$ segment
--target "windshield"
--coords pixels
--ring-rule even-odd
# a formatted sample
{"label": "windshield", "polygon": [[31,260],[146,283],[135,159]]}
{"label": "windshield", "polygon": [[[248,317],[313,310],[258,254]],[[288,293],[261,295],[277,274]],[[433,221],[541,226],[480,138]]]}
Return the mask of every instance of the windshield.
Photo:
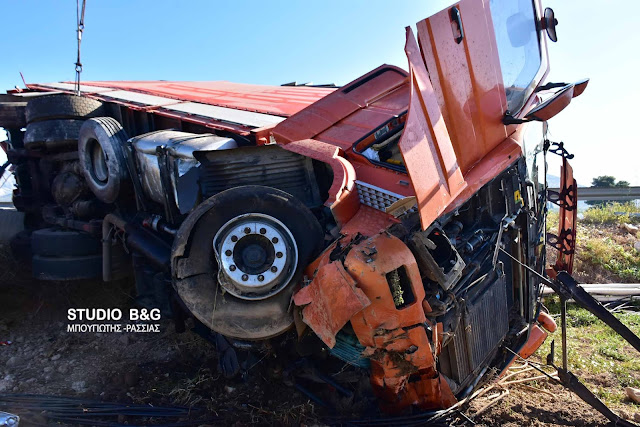
{"label": "windshield", "polygon": [[498,51],[509,111],[513,114],[518,112],[523,106],[529,93],[528,89],[535,77],[541,65],[541,58],[534,5],[531,0],[490,0],[490,7],[497,43]]}

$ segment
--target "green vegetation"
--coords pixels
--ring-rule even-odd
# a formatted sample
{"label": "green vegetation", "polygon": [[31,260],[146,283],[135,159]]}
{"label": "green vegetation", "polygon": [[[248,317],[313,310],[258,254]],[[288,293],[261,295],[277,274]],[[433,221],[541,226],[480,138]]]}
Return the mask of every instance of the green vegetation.
{"label": "green vegetation", "polygon": [[585,241],[583,247],[581,244],[580,261],[583,264],[590,264],[594,266],[600,266],[617,276],[624,281],[640,281],[640,252],[636,251],[633,247],[627,248],[610,237],[605,237],[599,236],[599,238],[588,237]]}
{"label": "green vegetation", "polygon": [[640,207],[631,201],[626,203],[612,203],[591,207],[584,212],[584,217],[581,221],[588,224],[613,224],[636,223],[640,223],[640,216],[633,216],[632,213],[640,213]]}
{"label": "green vegetation", "polygon": [[[570,303],[567,312],[568,359],[569,369],[574,371],[598,397],[608,405],[619,407],[623,405],[633,405],[635,410],[640,410],[640,406],[629,401],[626,397],[624,388],[628,386],[635,387],[640,387],[640,358],[635,350],[610,328],[589,312]],[[560,320],[559,316],[560,310],[559,299],[554,296],[547,299],[546,304],[552,314],[558,323],[558,330],[550,336],[538,351],[537,356],[544,360],[550,351],[551,340],[556,339],[556,348],[555,361],[556,365],[561,365],[562,358]],[[635,333],[640,335],[640,312],[623,312],[615,315]]]}
{"label": "green vegetation", "polygon": [[[583,218],[578,221],[577,233],[576,270],[592,277],[588,279],[582,277],[582,281],[589,280],[589,283],[596,283],[604,279],[608,282],[640,282],[640,252],[635,249],[634,245],[640,238],[640,232],[631,235],[628,230],[621,228],[622,224],[640,224],[640,217],[634,217],[629,214],[640,212],[640,207],[632,203],[613,203],[608,205],[590,207],[583,214]],[[558,226],[559,216],[558,212],[549,212],[547,219],[547,231],[556,234]]]}
{"label": "green vegetation", "polygon": [[[640,387],[640,357],[636,351],[609,327],[587,311],[569,302],[567,315],[568,355],[569,368],[601,399],[609,406],[620,409],[640,410],[640,406],[626,399],[625,386]],[[640,233],[632,234],[622,224],[640,224],[640,219],[629,214],[640,212],[640,207],[632,203],[611,203],[590,207],[578,222],[576,260],[574,275],[583,283],[640,282],[640,252],[634,249],[634,243],[640,239]],[[543,362],[550,351],[551,340],[556,339],[555,363],[561,366],[562,358],[559,299],[554,296],[546,299],[545,304],[558,323],[558,331],[550,336],[538,351],[537,355]],[[623,312],[615,315],[636,334],[640,334],[640,312]],[[547,231],[557,233],[559,217],[558,212],[549,212],[547,219]],[[615,213],[624,212],[620,216]],[[640,303],[635,308],[640,309]]]}

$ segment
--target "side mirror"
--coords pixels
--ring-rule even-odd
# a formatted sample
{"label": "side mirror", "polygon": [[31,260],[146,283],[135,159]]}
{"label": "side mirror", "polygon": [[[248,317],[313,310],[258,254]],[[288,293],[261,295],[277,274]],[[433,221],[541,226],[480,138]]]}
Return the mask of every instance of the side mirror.
{"label": "side mirror", "polygon": [[573,96],[574,98],[579,96],[583,93],[586,88],[588,84],[590,79],[587,78],[574,83],[574,89]]}
{"label": "side mirror", "polygon": [[557,19],[555,17],[554,11],[550,8],[545,8],[544,15],[542,21],[542,29],[546,30],[548,36],[551,41],[557,42],[557,38],[556,27],[558,23]]}
{"label": "side mirror", "polygon": [[561,88],[558,92],[554,93],[551,97],[531,110],[521,119],[514,117],[509,111],[505,112],[502,122],[506,125],[519,124],[532,121],[545,121],[553,117],[565,108],[571,102],[572,98],[579,96],[584,92],[589,82],[588,77],[573,84],[563,83],[548,83],[535,89],[535,92],[547,91],[552,89]]}
{"label": "side mirror", "polygon": [[569,105],[574,95],[575,85],[570,84],[556,93],[544,102],[535,107],[524,116],[525,121],[546,121],[558,114],[560,112]]}

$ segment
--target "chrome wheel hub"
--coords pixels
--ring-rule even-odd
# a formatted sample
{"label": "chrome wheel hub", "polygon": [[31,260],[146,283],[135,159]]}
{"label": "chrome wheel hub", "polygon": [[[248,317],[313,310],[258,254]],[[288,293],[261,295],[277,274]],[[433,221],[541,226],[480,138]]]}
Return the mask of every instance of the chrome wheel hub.
{"label": "chrome wheel hub", "polygon": [[243,299],[264,299],[277,293],[288,285],[294,275],[298,259],[298,253],[296,244],[292,234],[284,224],[275,218],[263,214],[251,213],[236,217],[226,223],[216,234],[213,241],[213,246],[219,266],[218,276],[220,285],[230,294]]}

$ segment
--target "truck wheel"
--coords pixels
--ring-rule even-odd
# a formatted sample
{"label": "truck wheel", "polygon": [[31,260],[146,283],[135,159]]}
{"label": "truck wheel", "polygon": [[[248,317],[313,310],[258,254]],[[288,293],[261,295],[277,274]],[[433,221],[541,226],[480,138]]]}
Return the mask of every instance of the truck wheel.
{"label": "truck wheel", "polygon": [[24,137],[24,146],[29,149],[45,148],[50,149],[72,146],[77,143],[80,129],[83,123],[81,120],[51,120],[27,124],[26,131]]}
{"label": "truck wheel", "polygon": [[30,100],[26,107],[25,115],[28,123],[54,119],[84,119],[94,117],[105,116],[105,108],[102,102],[90,98],[67,94],[52,94],[37,97]]}
{"label": "truck wheel", "polygon": [[224,191],[203,202],[182,224],[172,250],[172,265],[175,288],[188,309],[203,323],[211,329],[224,335],[242,339],[264,339],[283,333],[294,323],[289,309],[291,296],[307,265],[320,250],[323,242],[322,228],[315,217],[307,207],[288,193],[273,188],[258,186],[243,186]]}
{"label": "truck wheel", "polygon": [[26,125],[25,112],[26,103],[14,102],[0,102],[0,127],[15,129],[20,129]]}
{"label": "truck wheel", "polygon": [[34,231],[31,236],[31,243],[32,253],[36,255],[57,257],[76,256],[93,255],[101,253],[101,241],[88,233],[74,230],[63,230],[51,228],[47,228]]}
{"label": "truck wheel", "polygon": [[113,203],[129,182],[129,173],[127,168],[124,149],[128,138],[123,128],[115,119],[107,117],[88,119],[81,128],[78,143],[79,158],[83,173],[89,187],[98,199],[106,203]]}
{"label": "truck wheel", "polygon": [[41,280],[69,280],[90,279],[100,277],[102,272],[102,254],[92,255],[70,257],[47,257],[39,255],[34,255],[32,259],[32,273],[34,278]]}

